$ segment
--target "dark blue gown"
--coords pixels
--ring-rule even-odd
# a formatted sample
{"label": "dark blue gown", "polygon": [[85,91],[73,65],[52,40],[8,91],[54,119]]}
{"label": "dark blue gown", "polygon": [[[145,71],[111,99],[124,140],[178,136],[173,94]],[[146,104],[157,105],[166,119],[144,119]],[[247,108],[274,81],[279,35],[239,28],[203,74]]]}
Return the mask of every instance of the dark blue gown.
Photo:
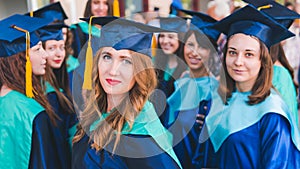
{"label": "dark blue gown", "polygon": [[[150,102],[147,102],[142,110],[136,118],[131,130],[127,123],[123,126],[121,137],[118,145],[113,154],[114,139],[105,148],[97,152],[94,148],[91,147],[92,139],[89,143],[89,137],[86,135],[73,145],[72,158],[72,169],[106,168],[119,169],[152,169],[156,168],[163,169],[179,169],[181,166],[172,148],[172,135],[162,126],[153,106]],[[89,132],[93,132],[96,125],[109,115],[109,113],[103,113],[101,118],[93,123]]]}
{"label": "dark blue gown", "polygon": [[[33,134],[33,143],[37,144],[40,143],[38,147],[34,147],[32,151],[37,152],[32,154],[31,158],[33,159],[32,163],[32,168],[42,168],[42,166],[47,166],[46,168],[71,169],[71,151],[72,139],[76,131],[76,126],[78,122],[77,118],[76,113],[68,113],[63,110],[58,100],[57,94],[51,88],[51,86],[47,85],[47,96],[48,100],[59,119],[56,119],[55,122],[56,124],[51,123],[49,117],[42,114],[39,114],[34,120],[34,126],[37,130]],[[38,152],[45,151],[43,150],[47,150],[46,153],[47,161],[43,161],[41,156]],[[47,132],[51,134],[43,137],[39,136]],[[51,141],[51,144],[48,142]]]}
{"label": "dark blue gown", "polygon": [[[214,78],[210,77],[203,77],[199,78],[185,78],[177,80],[175,84],[176,88],[173,94],[168,99],[168,108],[166,114],[169,120],[168,124],[168,128],[174,136],[173,142],[174,146],[174,150],[182,165],[184,169],[193,169],[207,167],[214,167],[209,163],[213,163],[214,159],[214,153],[212,149],[208,146],[209,142],[201,143],[199,139],[201,131],[200,126],[196,121],[196,115],[201,114],[206,116],[209,112],[212,100],[211,99],[211,91],[218,86],[218,82]],[[210,154],[210,158],[206,157]]]}
{"label": "dark blue gown", "polygon": [[[150,136],[132,135],[126,135],[129,137],[138,139],[127,139],[125,137],[120,141],[121,143],[118,148],[117,152],[129,152],[133,154],[141,154],[141,156],[145,156],[144,158],[140,158],[128,157],[115,154],[114,155],[106,149],[96,152],[96,150],[91,148],[91,143],[89,143],[89,138],[86,134],[80,141],[74,144],[73,149],[73,160],[72,169],[97,169],[95,168],[104,169],[142,169],[157,169],[155,168],[164,169],[178,169],[180,168],[172,158],[168,154],[164,152],[159,148],[155,142]],[[150,157],[149,153],[158,154]],[[112,148],[107,148],[110,150]]]}
{"label": "dark blue gown", "polygon": [[270,95],[261,103],[251,106],[246,103],[251,92],[234,92],[227,105],[221,105],[221,101],[215,96],[213,100],[216,104],[212,104],[210,112],[206,118],[206,126],[212,147],[216,153],[216,162],[218,168],[229,168],[250,169],[261,168],[268,169],[279,168],[296,169],[300,168],[300,133],[292,114],[289,110],[287,106],[278,94],[272,90]]}

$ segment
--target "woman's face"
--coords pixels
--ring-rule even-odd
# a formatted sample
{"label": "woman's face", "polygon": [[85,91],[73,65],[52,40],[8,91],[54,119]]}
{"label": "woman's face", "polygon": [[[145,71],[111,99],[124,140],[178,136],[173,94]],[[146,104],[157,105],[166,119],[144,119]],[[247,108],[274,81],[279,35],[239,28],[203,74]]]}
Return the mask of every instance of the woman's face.
{"label": "woman's face", "polygon": [[231,77],[236,83],[237,89],[240,91],[250,91],[252,88],[258,76],[261,67],[260,52],[260,45],[258,40],[248,35],[243,34],[239,33],[234,35],[229,39],[228,43],[228,47],[226,55],[226,66],[228,72]]}
{"label": "woman's face", "polygon": [[108,0],[91,0],[91,11],[93,16],[101,17],[109,15],[108,14]]}
{"label": "woman's face", "polygon": [[107,95],[123,95],[127,93],[132,88],[136,81],[135,81],[134,77],[133,62],[132,57],[129,51],[130,50],[115,50],[114,48],[110,47],[104,47],[100,55],[98,62],[98,68],[100,83]]}
{"label": "woman's face", "polygon": [[208,62],[208,59],[210,55],[210,50],[208,49],[202,48],[204,47],[199,46],[198,42],[196,41],[196,37],[194,33],[190,35],[190,36],[187,40],[184,47],[184,58],[188,66],[191,70],[191,71],[200,69],[201,68],[206,65],[203,65]]}
{"label": "woman's face", "polygon": [[29,55],[30,53],[30,59],[32,66],[32,73],[35,75],[44,75],[45,73],[46,63],[47,63],[46,59],[48,56],[47,51],[46,53],[42,46],[42,42],[39,42],[38,44],[30,48]]}
{"label": "woman's face", "polygon": [[63,62],[65,58],[66,53],[65,52],[65,41],[63,40],[58,40],[60,41],[54,40],[47,40],[45,44],[45,50],[48,54],[49,55],[47,59],[47,64],[52,68],[57,69],[61,67]]}
{"label": "woman's face", "polygon": [[166,54],[174,54],[179,47],[179,43],[178,34],[176,33],[161,33],[158,40],[159,40],[159,42],[163,52]]}

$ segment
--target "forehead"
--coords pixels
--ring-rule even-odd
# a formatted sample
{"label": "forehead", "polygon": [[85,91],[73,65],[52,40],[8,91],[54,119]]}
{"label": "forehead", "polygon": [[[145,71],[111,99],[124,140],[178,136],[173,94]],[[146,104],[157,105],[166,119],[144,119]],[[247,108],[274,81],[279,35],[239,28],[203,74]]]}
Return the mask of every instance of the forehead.
{"label": "forehead", "polygon": [[131,55],[132,51],[127,49],[125,49],[117,50],[112,47],[104,47],[103,46],[102,51],[101,53],[105,53],[109,54],[113,56],[118,56],[122,57],[120,56],[127,57],[132,57]]}
{"label": "forehead", "polygon": [[237,49],[246,50],[248,49],[253,50],[259,50],[260,48],[259,40],[256,38],[252,36],[241,33],[239,33],[232,35],[228,40],[228,47],[232,47]]}

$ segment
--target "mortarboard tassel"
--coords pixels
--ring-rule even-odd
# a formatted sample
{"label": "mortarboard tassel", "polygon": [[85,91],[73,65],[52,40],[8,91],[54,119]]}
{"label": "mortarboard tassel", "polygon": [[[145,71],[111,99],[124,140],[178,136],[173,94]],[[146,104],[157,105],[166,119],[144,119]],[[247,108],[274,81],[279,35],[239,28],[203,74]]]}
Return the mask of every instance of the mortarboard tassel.
{"label": "mortarboard tassel", "polygon": [[91,46],[91,31],[92,23],[93,16],[91,16],[89,22],[89,34],[88,45],[86,53],[86,63],[85,67],[84,76],[83,89],[91,90],[92,88],[92,73],[93,57],[93,52]]}
{"label": "mortarboard tassel", "polygon": [[30,11],[29,15],[30,13],[30,17],[33,17],[33,11]]}
{"label": "mortarboard tassel", "polygon": [[256,9],[259,10],[259,11],[263,9],[267,9],[273,7],[272,4],[268,4],[268,5],[261,6]]}
{"label": "mortarboard tassel", "polygon": [[114,0],[113,5],[113,16],[118,17],[120,17],[119,1],[118,0]]}
{"label": "mortarboard tassel", "polygon": [[13,26],[13,28],[23,32],[26,33],[26,58],[25,75],[25,92],[27,97],[32,98],[34,97],[32,83],[32,67],[29,55],[30,45],[30,35],[28,31],[16,26]]}
{"label": "mortarboard tassel", "polygon": [[156,37],[153,33],[152,40],[152,46],[151,44],[152,48],[152,57],[155,57],[156,55],[156,50],[157,44]]}

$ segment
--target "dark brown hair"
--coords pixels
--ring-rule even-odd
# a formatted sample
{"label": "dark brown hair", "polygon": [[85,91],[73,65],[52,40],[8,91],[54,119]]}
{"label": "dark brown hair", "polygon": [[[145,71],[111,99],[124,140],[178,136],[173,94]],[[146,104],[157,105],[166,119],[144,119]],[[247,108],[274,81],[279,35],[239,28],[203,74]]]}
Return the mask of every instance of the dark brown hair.
{"label": "dark brown hair", "polygon": [[[270,54],[269,55],[268,48],[260,40],[253,36],[250,36],[254,38],[259,42],[260,48],[260,55],[261,67],[257,78],[251,90],[251,95],[247,97],[249,98],[248,104],[250,105],[254,105],[259,103],[263,101],[270,95],[270,91],[272,87],[272,81],[273,69],[272,67],[273,65]],[[230,41],[230,37],[229,37],[226,44],[224,48],[223,67],[220,74],[220,82],[219,93],[225,104],[231,98],[232,94],[236,89],[235,82],[230,76],[228,73],[226,63],[226,57],[227,53],[228,43]]]}
{"label": "dark brown hair", "polygon": [[[86,4],[85,10],[84,13],[84,17],[89,17],[93,16],[91,9],[91,6],[92,0],[88,0]],[[113,0],[107,0],[108,6],[108,16],[112,16],[113,12]]]}
{"label": "dark brown hair", "polygon": [[276,44],[272,46],[271,46],[270,50],[270,54],[272,59],[273,64],[277,61],[279,61],[282,65],[284,67],[287,69],[290,75],[293,80],[293,83],[296,89],[296,93],[298,93],[297,88],[298,88],[298,84],[294,81],[294,71],[292,67],[289,63],[287,59],[283,48],[281,44],[282,43],[278,43]]}
{"label": "dark brown hair", "polygon": [[[0,83],[1,87],[4,85],[11,89],[19,92],[24,94],[25,96],[25,62],[26,64],[25,52],[22,52],[5,58],[1,57],[0,60]],[[57,117],[43,92],[41,84],[41,77],[33,74],[32,77],[32,84],[34,92],[34,98],[39,104],[43,106],[46,112],[54,125],[55,123],[55,118]]]}
{"label": "dark brown hair", "polygon": [[[70,113],[75,113],[73,105],[71,101],[72,97],[71,98],[71,93],[69,83],[69,79],[67,70],[67,66],[66,62],[67,56],[66,56],[60,68],[56,69],[52,68],[48,65],[47,64],[46,72],[44,76],[44,80],[47,82],[54,88],[58,98],[59,104],[62,107],[63,111],[61,112]],[[46,50],[46,42],[41,43]],[[62,90],[66,93],[65,94],[60,91],[60,89],[64,89]],[[65,51],[66,53],[68,52],[66,51]]]}

